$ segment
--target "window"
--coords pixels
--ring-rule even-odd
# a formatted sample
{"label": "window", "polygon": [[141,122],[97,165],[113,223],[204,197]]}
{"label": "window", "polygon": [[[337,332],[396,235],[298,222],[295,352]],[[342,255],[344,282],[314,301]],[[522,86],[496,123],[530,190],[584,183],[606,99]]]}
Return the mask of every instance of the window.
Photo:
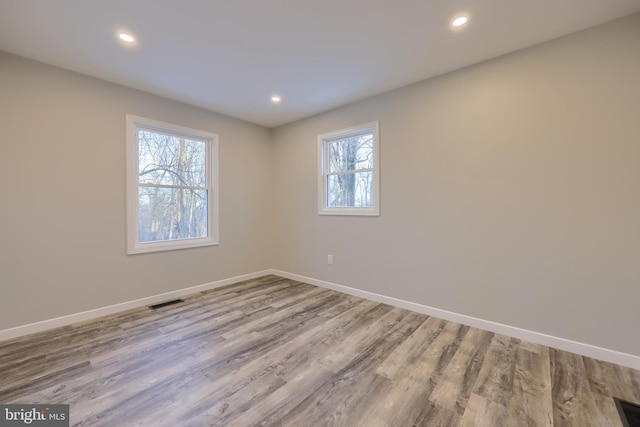
{"label": "window", "polygon": [[375,216],[379,215],[379,174],[378,121],[347,129],[319,135],[318,140],[319,175],[318,194],[319,214],[336,215],[364,215]]}
{"label": "window", "polygon": [[128,253],[132,254],[213,245],[218,244],[218,199],[217,180],[218,137],[214,134],[135,116],[127,115],[127,219]]}

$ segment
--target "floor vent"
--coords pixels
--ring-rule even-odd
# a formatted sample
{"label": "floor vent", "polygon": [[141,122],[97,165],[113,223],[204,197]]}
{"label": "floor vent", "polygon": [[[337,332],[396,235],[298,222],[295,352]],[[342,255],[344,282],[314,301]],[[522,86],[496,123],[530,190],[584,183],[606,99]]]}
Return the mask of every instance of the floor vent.
{"label": "floor vent", "polygon": [[640,427],[640,405],[632,403],[622,400],[618,398],[614,398],[615,403],[623,423],[623,427]]}
{"label": "floor vent", "polygon": [[181,299],[176,299],[174,300],[168,301],[153,305],[149,306],[149,308],[153,310],[167,306],[177,304],[185,301]]}

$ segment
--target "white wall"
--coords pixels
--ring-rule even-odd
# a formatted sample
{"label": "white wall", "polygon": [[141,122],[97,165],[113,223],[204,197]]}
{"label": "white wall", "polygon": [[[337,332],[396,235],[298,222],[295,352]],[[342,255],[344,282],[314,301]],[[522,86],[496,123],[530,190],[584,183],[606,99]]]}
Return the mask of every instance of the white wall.
{"label": "white wall", "polygon": [[[635,339],[640,321],[640,57],[640,14],[623,19],[363,101],[276,129],[273,135],[275,229],[278,249],[273,267],[280,270],[609,349],[640,356],[640,341]],[[381,217],[367,218],[317,216],[316,200],[316,135],[379,119],[381,134]],[[327,265],[327,254],[334,255],[334,265]]]}
{"label": "white wall", "polygon": [[[272,192],[270,130],[176,102],[0,52],[0,184],[0,330],[107,306],[262,270],[271,266],[269,246],[271,219],[269,205]],[[125,113],[142,116],[217,133],[220,141],[220,246],[127,256],[125,234]]]}

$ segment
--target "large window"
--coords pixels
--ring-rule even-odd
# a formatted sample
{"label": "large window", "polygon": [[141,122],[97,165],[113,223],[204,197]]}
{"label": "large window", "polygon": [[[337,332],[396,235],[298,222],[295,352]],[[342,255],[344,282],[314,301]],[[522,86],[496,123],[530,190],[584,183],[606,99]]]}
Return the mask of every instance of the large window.
{"label": "large window", "polygon": [[319,214],[348,215],[379,215],[379,158],[378,121],[351,128],[319,135],[318,140],[319,175],[318,194]]}
{"label": "large window", "polygon": [[213,245],[218,243],[217,135],[127,114],[127,229],[129,254]]}

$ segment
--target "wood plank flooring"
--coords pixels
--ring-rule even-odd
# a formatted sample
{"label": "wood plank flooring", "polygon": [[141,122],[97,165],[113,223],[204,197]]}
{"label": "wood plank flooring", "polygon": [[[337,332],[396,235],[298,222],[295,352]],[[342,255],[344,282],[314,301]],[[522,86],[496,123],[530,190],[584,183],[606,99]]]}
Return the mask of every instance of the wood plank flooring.
{"label": "wood plank flooring", "polygon": [[154,310],[142,308],[0,343],[0,403],[69,403],[71,426],[194,426],[357,426],[477,426],[571,426],[622,427],[612,396],[640,403],[640,372],[626,368],[282,278],[269,276],[189,296],[183,303]]}

